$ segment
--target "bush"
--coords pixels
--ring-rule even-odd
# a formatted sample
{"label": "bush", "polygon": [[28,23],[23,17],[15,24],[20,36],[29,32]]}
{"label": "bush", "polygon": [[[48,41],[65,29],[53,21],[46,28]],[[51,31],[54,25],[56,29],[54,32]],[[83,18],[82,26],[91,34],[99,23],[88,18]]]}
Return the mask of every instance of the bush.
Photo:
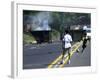
{"label": "bush", "polygon": [[23,38],[23,43],[25,44],[29,44],[36,43],[36,39],[34,37],[30,32],[26,33],[24,31]]}

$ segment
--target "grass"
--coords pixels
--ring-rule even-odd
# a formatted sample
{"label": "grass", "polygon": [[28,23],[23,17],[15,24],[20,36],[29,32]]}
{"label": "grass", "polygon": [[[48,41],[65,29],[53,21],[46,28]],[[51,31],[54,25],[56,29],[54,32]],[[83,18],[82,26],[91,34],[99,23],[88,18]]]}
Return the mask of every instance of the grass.
{"label": "grass", "polygon": [[36,42],[36,40],[33,35],[29,32],[25,33],[25,31],[23,35],[23,40],[24,44],[30,44]]}

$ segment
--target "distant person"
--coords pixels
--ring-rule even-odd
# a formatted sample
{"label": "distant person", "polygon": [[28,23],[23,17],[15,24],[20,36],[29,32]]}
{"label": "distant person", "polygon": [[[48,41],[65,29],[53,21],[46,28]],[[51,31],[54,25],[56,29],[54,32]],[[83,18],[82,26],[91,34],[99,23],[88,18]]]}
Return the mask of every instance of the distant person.
{"label": "distant person", "polygon": [[70,63],[70,55],[71,45],[72,39],[71,34],[70,36],[68,29],[67,31],[66,29],[65,34],[62,40],[63,42],[64,47],[63,45],[63,51],[61,64],[63,64],[65,54],[67,53],[68,55],[68,61],[69,59],[68,63]]}
{"label": "distant person", "polygon": [[87,39],[88,41],[86,34],[86,32],[83,38],[82,50],[82,54],[87,45]]}

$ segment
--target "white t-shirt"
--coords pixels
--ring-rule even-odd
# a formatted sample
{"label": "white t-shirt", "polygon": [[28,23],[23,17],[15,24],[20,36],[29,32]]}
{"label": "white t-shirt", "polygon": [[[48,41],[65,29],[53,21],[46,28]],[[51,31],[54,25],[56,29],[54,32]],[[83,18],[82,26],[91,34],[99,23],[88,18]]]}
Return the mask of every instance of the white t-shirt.
{"label": "white t-shirt", "polygon": [[64,36],[63,40],[65,43],[65,48],[70,48],[71,47],[71,43],[69,42],[72,42],[72,38],[71,35],[67,34],[65,35]]}

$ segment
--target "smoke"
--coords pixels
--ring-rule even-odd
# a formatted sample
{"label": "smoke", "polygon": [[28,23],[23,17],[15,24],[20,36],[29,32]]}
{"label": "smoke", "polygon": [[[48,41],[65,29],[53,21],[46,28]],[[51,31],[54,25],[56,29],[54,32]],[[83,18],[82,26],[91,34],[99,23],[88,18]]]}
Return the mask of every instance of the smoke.
{"label": "smoke", "polygon": [[[47,30],[51,30],[51,27],[48,25],[52,23],[52,19],[51,12],[40,12],[35,15],[26,15],[26,17],[28,17],[25,22],[26,24],[28,24],[26,23],[31,24],[31,30],[34,31],[38,31]],[[24,17],[25,17],[25,16],[24,15]]]}

